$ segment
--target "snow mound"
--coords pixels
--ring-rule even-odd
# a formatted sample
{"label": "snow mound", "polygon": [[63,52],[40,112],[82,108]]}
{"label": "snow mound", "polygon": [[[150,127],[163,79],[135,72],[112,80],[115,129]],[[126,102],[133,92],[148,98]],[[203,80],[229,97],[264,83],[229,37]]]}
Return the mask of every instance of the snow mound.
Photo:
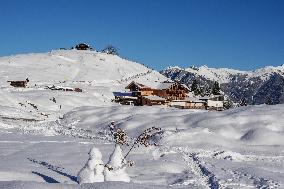
{"label": "snow mound", "polygon": [[258,145],[284,145],[284,141],[283,139],[284,133],[282,132],[277,132],[266,129],[262,129],[259,128],[255,129],[251,129],[246,132],[241,138],[241,140],[247,143],[250,143]]}
{"label": "snow mound", "polygon": [[116,182],[105,182],[101,183],[85,184],[81,185],[67,184],[55,184],[57,183],[51,184],[34,182],[14,181],[2,181],[4,182],[0,182],[0,189],[51,189],[92,189],[96,188],[101,189],[116,189],[120,188],[127,189],[154,189],[152,188],[159,189],[168,189],[171,187],[163,186],[159,186],[155,185],[155,186],[151,185],[141,184],[132,183]]}

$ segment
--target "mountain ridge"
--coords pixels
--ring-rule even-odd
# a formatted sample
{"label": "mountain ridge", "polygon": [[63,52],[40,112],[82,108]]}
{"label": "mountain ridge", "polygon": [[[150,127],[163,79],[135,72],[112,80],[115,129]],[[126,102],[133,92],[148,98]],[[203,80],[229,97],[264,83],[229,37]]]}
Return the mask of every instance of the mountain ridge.
{"label": "mountain ridge", "polygon": [[[237,102],[244,100],[249,104],[262,104],[268,101],[272,100],[273,105],[274,104],[284,103],[283,97],[284,97],[283,91],[284,81],[283,83],[284,75],[284,65],[280,66],[268,66],[251,71],[242,71],[233,69],[225,68],[210,68],[206,66],[183,68],[176,66],[167,68],[161,71],[160,73],[173,80],[182,82],[190,87],[192,81],[196,79],[199,83],[201,87],[206,88],[210,88],[216,80],[220,85],[221,89],[232,101]],[[274,80],[276,82],[271,82]]]}

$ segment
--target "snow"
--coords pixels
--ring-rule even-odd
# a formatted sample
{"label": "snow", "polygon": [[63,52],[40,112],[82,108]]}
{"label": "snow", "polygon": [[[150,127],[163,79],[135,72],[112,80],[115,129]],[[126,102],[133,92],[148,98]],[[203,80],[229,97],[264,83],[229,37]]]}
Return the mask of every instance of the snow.
{"label": "snow", "polygon": [[[110,102],[115,91],[124,91],[126,86],[133,80],[151,86],[168,79],[157,72],[137,63],[125,60],[116,56],[90,51],[65,50],[46,53],[18,55],[0,58],[0,188],[19,188],[23,189],[46,188],[154,188],[284,188],[284,116],[284,105],[265,105],[241,107],[220,112],[213,111],[186,109],[179,109],[163,106],[124,106]],[[147,147],[141,146],[133,149],[127,158],[135,163],[133,167],[127,167],[127,173],[131,182],[108,182],[84,184],[79,185],[77,174],[90,157],[100,160],[95,161],[96,166],[108,161],[114,147],[112,136],[109,131],[109,126],[112,121],[127,133],[130,143],[146,129],[154,126],[163,129],[154,139],[158,145]],[[14,76],[29,78],[28,88],[15,88],[5,82]],[[44,87],[53,85],[72,88],[79,87],[83,92],[49,90]],[[120,157],[124,155],[129,150],[130,146],[122,145]],[[95,167],[94,175],[102,171],[102,167],[97,167],[87,163],[87,167]],[[93,146],[101,152],[101,158],[97,157],[98,151],[90,152],[91,157],[87,154]],[[56,103],[52,100],[54,96]]]}
{"label": "snow", "polygon": [[259,77],[260,78],[264,81],[266,81],[269,77],[270,76],[275,73],[279,73],[280,75],[284,75],[284,65],[274,67],[272,66],[267,66],[263,68],[257,69],[253,71],[244,71],[226,68],[210,68],[205,65],[203,66],[197,67],[191,68],[193,67],[183,69],[177,66],[173,67],[169,67],[165,69],[167,70],[171,70],[169,69],[178,70],[184,70],[188,72],[192,73],[196,75],[205,77],[205,78],[213,81],[217,81],[221,84],[223,83],[227,83],[233,79],[232,76],[237,74],[242,75],[244,75],[248,78],[246,79]]}
{"label": "snow", "polygon": [[105,166],[104,172],[105,180],[108,181],[115,181],[130,182],[130,178],[126,172],[126,167],[124,158],[122,152],[122,150],[119,145],[116,145],[114,150],[112,154],[111,155],[106,167]]}
{"label": "snow", "polygon": [[[266,180],[261,186],[283,186],[284,177],[283,172],[284,152],[283,143],[284,131],[282,115],[284,110],[283,104],[275,106],[252,106],[220,112],[212,112],[192,110],[184,110],[160,107],[132,107],[128,106],[82,107],[68,113],[57,123],[43,129],[50,130],[55,129],[55,135],[47,136],[37,133],[36,126],[29,126],[28,131],[35,131],[31,136],[29,132],[23,135],[13,129],[1,129],[1,131],[10,131],[11,133],[1,132],[1,139],[0,144],[2,157],[0,164],[2,175],[0,180],[16,180],[45,182],[31,172],[36,172],[48,176],[61,183],[77,184],[69,177],[57,172],[63,172],[69,175],[74,175],[84,163],[84,158],[93,142],[101,151],[103,156],[102,160],[106,162],[114,146],[108,136],[101,131],[108,130],[108,124],[113,121],[126,131],[130,137],[135,137],[145,129],[153,125],[160,127],[165,131],[157,147],[135,149],[129,158],[135,162],[135,167],[128,167],[128,174],[132,182],[147,185],[155,185],[206,188],[213,184],[208,181],[216,179],[213,183],[226,187],[238,188],[245,187],[257,188],[260,180]],[[34,159],[36,161],[27,161],[27,157]],[[56,182],[51,179],[44,178],[50,182]],[[18,167],[17,175],[13,170]],[[59,128],[57,124],[64,125]]]}
{"label": "snow", "polygon": [[241,71],[232,69],[224,68],[210,68],[206,66],[202,66],[198,68],[186,68],[185,71],[186,71],[197,74],[206,78],[214,81],[218,81],[220,83],[227,83],[230,79],[230,75],[233,74],[241,73],[242,74],[246,74],[250,73],[246,71]]}
{"label": "snow", "polygon": [[89,158],[87,162],[83,168],[79,171],[77,178],[77,180],[79,184],[88,183],[100,182],[104,182],[104,177],[103,173],[104,167],[102,159],[102,155],[99,149],[95,147],[92,147],[89,153]]}

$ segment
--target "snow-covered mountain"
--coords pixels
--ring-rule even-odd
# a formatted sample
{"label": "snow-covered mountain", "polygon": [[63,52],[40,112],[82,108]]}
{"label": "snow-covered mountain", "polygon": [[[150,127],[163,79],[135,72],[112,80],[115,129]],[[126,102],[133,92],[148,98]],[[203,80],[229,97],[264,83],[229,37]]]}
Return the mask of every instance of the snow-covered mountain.
{"label": "snow-covered mountain", "polygon": [[[156,71],[150,69],[141,64],[123,59],[118,56],[88,50],[84,51],[74,50],[57,50],[46,53],[24,54],[4,57],[0,58],[0,101],[1,105],[18,108],[28,112],[31,111],[37,115],[44,114],[56,115],[56,111],[63,113],[79,106],[102,105],[112,104],[111,101],[114,97],[112,92],[117,91],[123,91],[126,85],[133,81],[141,82],[147,85],[151,86],[168,79]],[[28,77],[29,81],[27,88],[14,88],[6,81],[17,80],[24,80]],[[83,90],[82,93],[59,91],[53,91],[46,88],[54,86],[60,88],[79,88]],[[37,109],[31,106],[30,104],[36,105]],[[51,101],[54,97],[56,102]]]}
{"label": "snow-covered mountain", "polygon": [[[99,83],[108,83],[113,82],[114,84],[118,82],[126,82],[127,79],[139,79],[139,77],[144,77],[146,81],[151,79],[155,80],[164,79],[160,74],[138,63],[129,61],[118,56],[93,51],[63,50],[57,50],[46,53],[26,54],[4,57],[0,58],[1,80],[1,85],[7,81],[5,80],[25,79],[27,77],[33,82],[54,82],[73,81],[71,82],[81,81]],[[147,75],[147,77],[143,76]]]}
{"label": "snow-covered mountain", "polygon": [[283,103],[284,101],[284,65],[276,67],[269,66],[253,71],[241,71],[232,69],[224,68],[210,68],[206,66],[185,68],[185,69],[177,67],[169,67],[160,72],[165,76],[174,80],[180,81],[190,86],[193,80],[197,79],[201,86],[205,86],[205,88],[212,85],[213,82],[215,81],[219,82],[222,91],[232,99],[233,101],[238,102],[244,99],[250,104],[260,104],[265,103],[270,99],[274,104]]}

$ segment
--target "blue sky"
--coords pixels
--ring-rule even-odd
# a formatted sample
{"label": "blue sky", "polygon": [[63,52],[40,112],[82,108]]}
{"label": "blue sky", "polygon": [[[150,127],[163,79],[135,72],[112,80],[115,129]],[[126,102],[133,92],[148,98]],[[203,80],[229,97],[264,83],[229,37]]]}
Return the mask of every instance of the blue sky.
{"label": "blue sky", "polygon": [[70,47],[79,42],[86,42],[92,45],[95,49],[100,50],[110,43],[118,48],[121,56],[144,64],[159,70],[171,65],[177,65],[183,67],[206,65],[210,67],[226,67],[244,70],[250,70],[268,65],[278,66],[284,63],[284,0],[278,0],[105,0],[1,0],[0,7],[0,56],[30,52],[44,52],[62,47]]}

